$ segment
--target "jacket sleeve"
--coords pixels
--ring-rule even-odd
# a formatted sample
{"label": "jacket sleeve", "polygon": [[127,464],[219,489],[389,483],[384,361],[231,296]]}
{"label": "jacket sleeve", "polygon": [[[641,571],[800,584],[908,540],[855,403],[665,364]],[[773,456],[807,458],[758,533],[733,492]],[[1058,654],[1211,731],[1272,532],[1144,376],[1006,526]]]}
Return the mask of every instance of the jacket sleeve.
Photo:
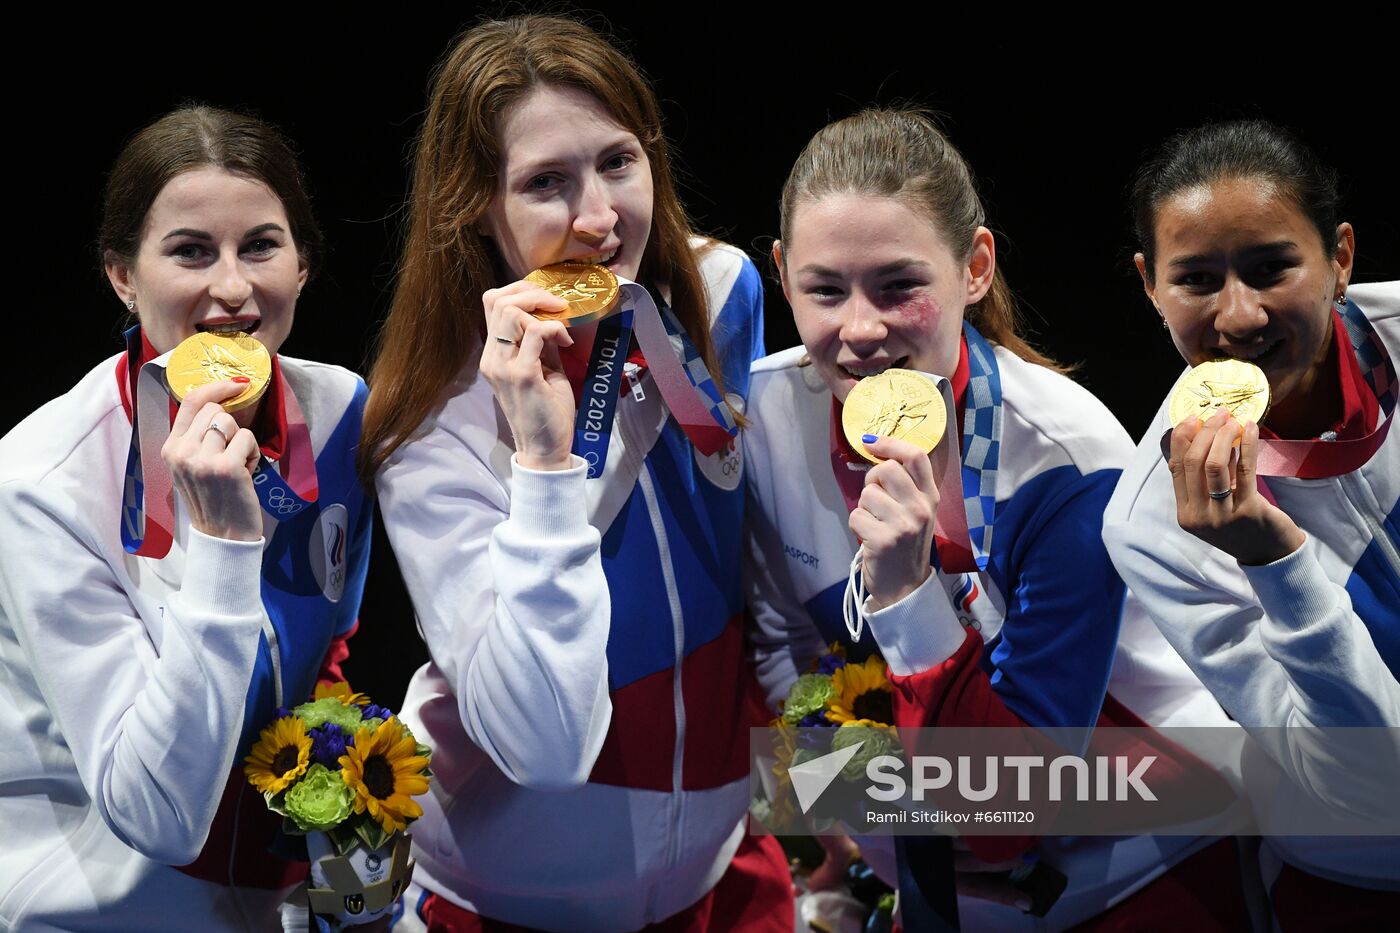
{"label": "jacket sleeve", "polygon": [[146,608],[159,622],[149,627],[96,546],[87,537],[81,517],[67,513],[40,485],[13,481],[0,488],[0,511],[6,531],[0,570],[0,608],[13,625],[24,658],[72,754],[83,785],[108,828],[125,843],[150,859],[177,866],[189,863],[201,852],[234,759],[242,728],[245,701],[265,618],[260,595],[262,542],[241,542],[209,537],[191,529],[181,586],[167,604]]}
{"label": "jacket sleeve", "polygon": [[1293,781],[1317,801],[1363,815],[1386,789],[1379,782],[1400,774],[1396,760],[1384,766],[1347,742],[1331,741],[1341,735],[1329,727],[1394,727],[1400,725],[1400,685],[1380,656],[1364,622],[1357,616],[1346,588],[1329,579],[1312,538],[1291,555],[1262,567],[1242,567],[1227,555],[1183,531],[1175,521],[1174,502],[1164,467],[1155,468],[1128,513],[1105,524],[1104,537],[1120,572],[1167,639],[1233,718],[1246,728]]}
{"label": "jacket sleeve", "polygon": [[585,783],[606,735],[611,715],[606,654],[611,605],[600,556],[600,535],[586,519],[585,465],[580,459],[566,472],[534,472],[513,464],[510,491],[487,461],[501,450],[495,447],[494,403],[483,384],[457,400],[475,402],[465,425],[439,426],[398,450],[378,478],[381,511],[434,664],[451,685],[466,734],[516,783],[539,789],[565,789]]}
{"label": "jacket sleeve", "polygon": [[[1053,491],[1035,490],[1042,503],[1016,531],[1016,542],[1009,548],[1005,618],[990,653],[977,632],[964,628],[953,606],[945,575],[935,573],[904,600],[867,616],[889,666],[897,727],[1026,727],[1082,730],[1076,753],[1084,752],[1103,704],[1119,628],[1124,589],[1100,541],[1101,517],[1118,472],[1105,470],[1064,482]],[[1031,845],[1030,837],[969,837],[967,841],[978,858],[996,861],[1012,857]],[[1043,749],[1026,747],[1026,754],[1043,753]]]}

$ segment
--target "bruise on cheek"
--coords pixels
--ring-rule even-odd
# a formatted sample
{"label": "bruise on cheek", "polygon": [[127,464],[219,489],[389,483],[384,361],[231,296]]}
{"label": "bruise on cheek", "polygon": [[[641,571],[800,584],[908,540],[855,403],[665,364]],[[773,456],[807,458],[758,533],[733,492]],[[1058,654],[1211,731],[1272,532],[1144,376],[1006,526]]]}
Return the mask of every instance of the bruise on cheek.
{"label": "bruise on cheek", "polygon": [[902,302],[892,303],[885,309],[898,316],[905,325],[927,331],[931,331],[942,317],[942,308],[939,300],[927,295],[921,295]]}

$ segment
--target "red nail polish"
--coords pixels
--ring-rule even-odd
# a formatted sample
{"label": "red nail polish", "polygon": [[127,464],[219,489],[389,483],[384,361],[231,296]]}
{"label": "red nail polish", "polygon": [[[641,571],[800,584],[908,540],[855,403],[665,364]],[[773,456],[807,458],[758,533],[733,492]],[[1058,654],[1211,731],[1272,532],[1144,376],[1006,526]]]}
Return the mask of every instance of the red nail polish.
{"label": "red nail polish", "polygon": [[250,377],[244,376],[233,376],[230,380],[236,383],[245,384],[251,382]]}

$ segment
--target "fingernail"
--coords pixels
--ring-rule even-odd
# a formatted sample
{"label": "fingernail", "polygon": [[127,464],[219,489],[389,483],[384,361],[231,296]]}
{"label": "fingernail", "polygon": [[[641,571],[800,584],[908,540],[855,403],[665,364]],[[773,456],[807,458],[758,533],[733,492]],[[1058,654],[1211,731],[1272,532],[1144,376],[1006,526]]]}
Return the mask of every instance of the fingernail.
{"label": "fingernail", "polygon": [[864,434],[862,437],[862,442],[867,444],[876,442],[879,438],[875,435],[869,434]]}
{"label": "fingernail", "polygon": [[231,381],[242,384],[246,384],[250,382],[250,377],[240,375],[231,377]]}

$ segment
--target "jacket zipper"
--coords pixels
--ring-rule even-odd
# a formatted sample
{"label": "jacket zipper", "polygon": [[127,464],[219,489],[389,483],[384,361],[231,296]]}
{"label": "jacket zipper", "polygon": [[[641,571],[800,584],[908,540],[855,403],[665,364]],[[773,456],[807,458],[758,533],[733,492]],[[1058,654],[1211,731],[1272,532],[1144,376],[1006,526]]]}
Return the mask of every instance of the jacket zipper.
{"label": "jacket zipper", "polygon": [[282,665],[280,654],[278,638],[273,621],[264,613],[265,619],[261,629],[267,640],[274,687],[275,707],[282,707],[284,703],[282,676]]}
{"label": "jacket zipper", "polygon": [[1396,578],[1400,580],[1400,551],[1382,524],[1372,516],[1369,505],[1364,502],[1363,491],[1369,491],[1357,473],[1341,475],[1342,487],[1345,496],[1357,511],[1363,524],[1370,531],[1372,540],[1376,542],[1391,572]]}

